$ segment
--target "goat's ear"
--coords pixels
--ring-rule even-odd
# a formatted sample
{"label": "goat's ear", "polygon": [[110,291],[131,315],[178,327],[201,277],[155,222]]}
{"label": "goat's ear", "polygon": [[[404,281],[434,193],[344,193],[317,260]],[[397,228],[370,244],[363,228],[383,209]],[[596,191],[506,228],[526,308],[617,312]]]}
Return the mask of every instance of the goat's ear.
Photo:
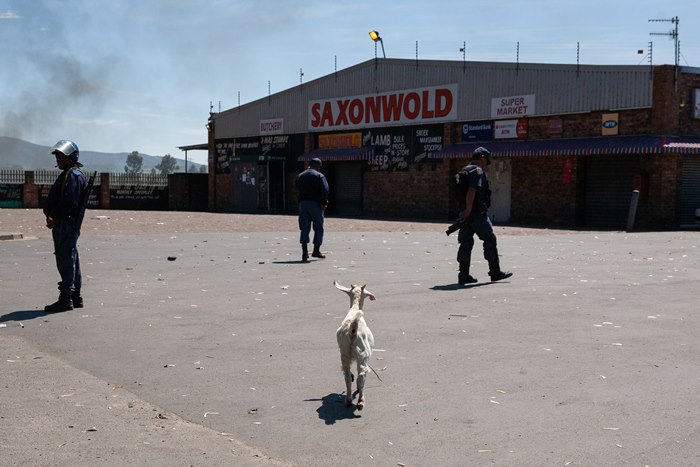
{"label": "goat's ear", "polygon": [[338,289],[344,292],[348,293],[352,290],[349,288],[341,285],[336,281],[334,281],[334,286]]}
{"label": "goat's ear", "polygon": [[372,301],[376,300],[376,297],[369,291],[364,288],[364,285],[363,287],[363,292],[366,297],[367,297]]}

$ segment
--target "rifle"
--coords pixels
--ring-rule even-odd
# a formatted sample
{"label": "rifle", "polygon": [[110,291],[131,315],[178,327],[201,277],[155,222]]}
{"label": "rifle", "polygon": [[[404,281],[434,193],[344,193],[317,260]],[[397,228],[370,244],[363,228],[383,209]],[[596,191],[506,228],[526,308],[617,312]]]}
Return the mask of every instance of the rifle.
{"label": "rifle", "polygon": [[464,222],[460,220],[450,225],[445,232],[448,237],[450,235],[461,228]]}
{"label": "rifle", "polygon": [[79,211],[78,215],[75,220],[75,226],[76,230],[80,230],[82,224],[89,199],[94,187],[94,181],[98,171],[94,171],[90,177],[86,188],[82,194],[79,203]]}

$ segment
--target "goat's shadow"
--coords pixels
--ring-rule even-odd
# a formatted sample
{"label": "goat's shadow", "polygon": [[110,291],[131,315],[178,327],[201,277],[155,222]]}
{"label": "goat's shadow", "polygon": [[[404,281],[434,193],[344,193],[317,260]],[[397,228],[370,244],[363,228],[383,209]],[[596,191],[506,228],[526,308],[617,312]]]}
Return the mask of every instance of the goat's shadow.
{"label": "goat's shadow", "polygon": [[21,311],[16,311],[5,314],[0,316],[0,322],[19,321],[26,321],[56,314],[57,313],[52,313],[42,310],[23,310]]}
{"label": "goat's shadow", "polygon": [[345,398],[343,394],[332,393],[325,396],[321,399],[306,399],[305,402],[320,401],[322,402],[321,406],[316,410],[320,419],[324,420],[326,425],[332,425],[340,420],[362,418],[355,413],[355,406],[348,407],[345,403]]}

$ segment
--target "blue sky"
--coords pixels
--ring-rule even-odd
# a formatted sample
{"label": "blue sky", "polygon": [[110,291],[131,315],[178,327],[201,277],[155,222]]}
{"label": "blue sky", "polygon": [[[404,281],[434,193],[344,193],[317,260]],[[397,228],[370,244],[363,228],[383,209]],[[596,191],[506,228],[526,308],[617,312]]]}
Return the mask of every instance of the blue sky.
{"label": "blue sky", "polygon": [[[83,150],[184,156],[177,146],[207,142],[205,126],[211,102],[215,111],[224,110],[242,104],[268,96],[268,79],[273,93],[298,85],[302,68],[304,83],[333,72],[336,58],[338,71],[374,57],[375,47],[367,32],[374,29],[381,33],[387,58],[415,58],[417,41],[419,59],[462,60],[461,46],[466,41],[466,60],[515,62],[518,41],[520,63],[576,63],[576,47],[580,42],[580,64],[649,64],[645,57],[636,53],[653,42],[653,64],[674,63],[674,42],[669,36],[650,36],[651,32],[667,33],[675,26],[671,23],[651,23],[647,20],[680,18],[681,65],[700,67],[700,11],[695,0],[595,0],[572,2],[565,0],[437,1],[230,0],[0,0],[0,136],[18,137],[38,144],[53,145],[58,139],[74,139]],[[190,151],[187,156],[198,163],[207,161],[204,151]]]}

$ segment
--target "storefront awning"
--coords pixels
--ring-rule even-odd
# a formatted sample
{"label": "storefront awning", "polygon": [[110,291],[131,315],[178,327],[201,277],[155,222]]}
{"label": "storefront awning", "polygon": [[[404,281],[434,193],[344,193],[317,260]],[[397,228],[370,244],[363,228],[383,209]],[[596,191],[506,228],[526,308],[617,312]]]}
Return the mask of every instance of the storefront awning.
{"label": "storefront awning", "polygon": [[282,161],[286,160],[286,156],[261,155],[235,155],[230,157],[230,161],[235,162],[239,161],[246,162],[254,162],[277,161]]}
{"label": "storefront awning", "polygon": [[480,146],[487,148],[493,157],[563,156],[610,155],[679,153],[688,154],[700,154],[700,137],[654,136],[606,136],[601,137],[558,139],[506,141],[491,141],[487,142],[455,144],[429,155],[428,159],[452,159],[469,158],[474,150]]}
{"label": "storefront awning", "polygon": [[360,148],[332,149],[318,149],[307,152],[298,157],[298,161],[308,161],[314,158],[317,158],[323,161],[355,161],[370,160],[374,155],[374,147],[362,147]]}

